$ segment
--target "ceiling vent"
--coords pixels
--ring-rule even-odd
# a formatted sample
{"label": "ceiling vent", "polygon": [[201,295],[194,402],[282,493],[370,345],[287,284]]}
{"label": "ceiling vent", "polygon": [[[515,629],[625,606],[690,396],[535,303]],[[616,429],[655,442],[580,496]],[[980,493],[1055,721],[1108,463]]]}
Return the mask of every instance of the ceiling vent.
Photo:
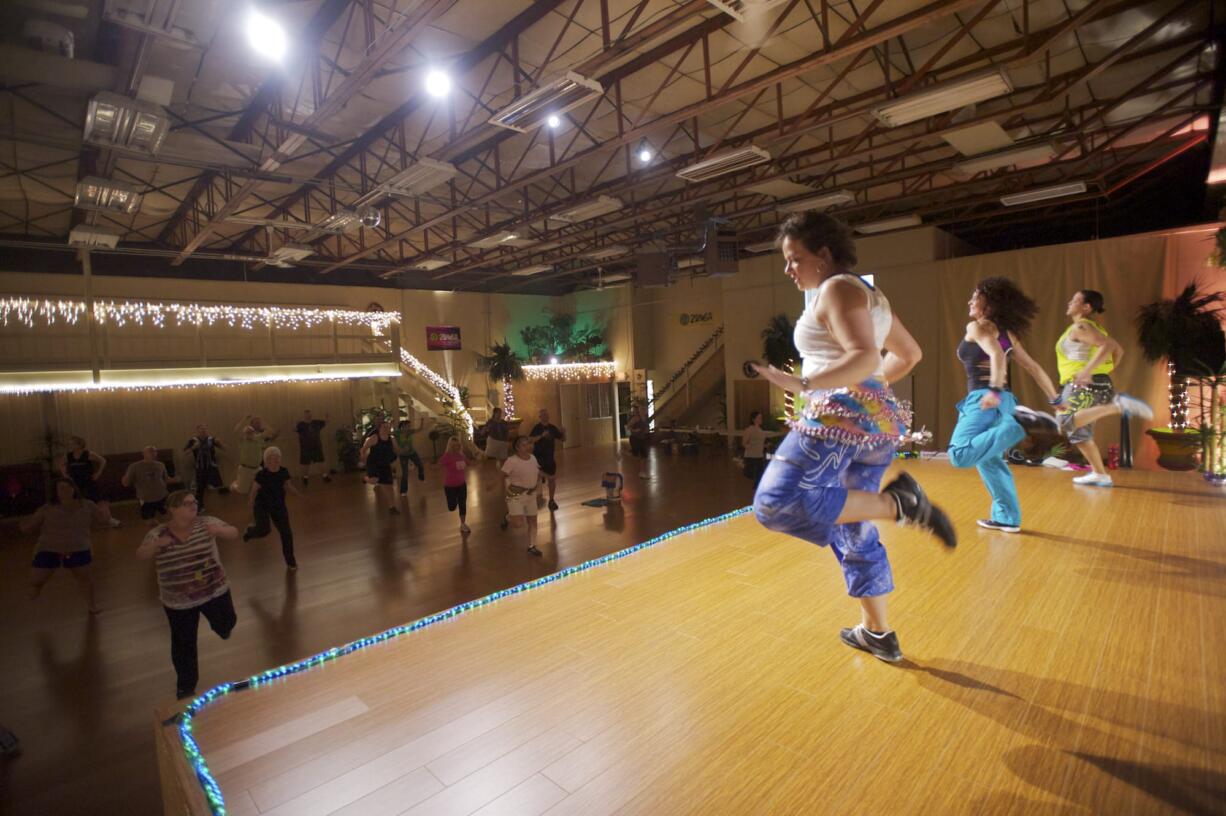
{"label": "ceiling vent", "polygon": [[85,141],[94,144],[151,155],[155,155],[160,149],[168,132],[169,120],[161,106],[133,99],[110,92],[100,92],[89,102],[86,114],[83,137]]}
{"label": "ceiling vent", "polygon": [[116,232],[102,228],[80,225],[70,231],[68,242],[69,246],[87,248],[101,248],[114,249],[117,245],[120,237]]}
{"label": "ceiling vent", "polygon": [[471,248],[484,249],[490,249],[509,244],[520,239],[518,234],[510,232],[500,232],[492,235],[477,239],[465,245]]}
{"label": "ceiling vent", "polygon": [[74,206],[80,209],[131,215],[139,210],[141,198],[139,190],[136,186],[129,184],[96,177],[86,177],[77,182],[74,199]]}
{"label": "ceiling vent", "polygon": [[874,107],[871,112],[881,123],[889,127],[897,127],[1011,93],[1014,87],[1004,69],[997,69],[967,78],[937,85],[929,89],[910,94],[885,104]]}
{"label": "ceiling vent", "polygon": [[768,151],[754,146],[748,147],[724,153],[684,168],[676,173],[676,176],[690,182],[699,182],[736,172],[772,160]]}
{"label": "ceiling vent", "polygon": [[917,215],[908,215],[855,225],[854,230],[861,234],[877,234],[922,225],[922,219]]}
{"label": "ceiling vent", "polygon": [[557,80],[534,90],[507,105],[488,120],[490,124],[520,132],[526,132],[544,124],[549,117],[557,115],[581,104],[589,99],[604,94],[603,86],[597,81],[585,78],[574,72],[568,72]]}
{"label": "ceiling vent", "polygon": [[856,201],[856,196],[854,192],[846,190],[841,190],[825,194],[779,205],[776,211],[783,212],[803,212],[812,210],[821,211]]}
{"label": "ceiling vent", "polygon": [[619,211],[625,206],[619,198],[601,195],[596,199],[563,212],[549,216],[549,219],[569,223],[575,223]]}
{"label": "ceiling vent", "polygon": [[380,192],[392,195],[405,196],[419,196],[450,181],[457,173],[455,166],[449,163],[427,159],[421,159],[380,184],[375,189]]}
{"label": "ceiling vent", "polygon": [[524,277],[533,276],[544,272],[551,271],[554,267],[551,265],[543,264],[541,265],[535,265],[521,268],[511,272],[511,276]]}
{"label": "ceiling vent", "polygon": [[274,249],[270,256],[269,263],[280,262],[285,265],[290,265],[301,261],[314,254],[314,249],[308,245],[294,244],[286,244]]}
{"label": "ceiling vent", "polygon": [[738,21],[743,23],[751,21],[759,14],[782,4],[786,0],[708,0],[709,4],[732,17]]}
{"label": "ceiling vent", "polygon": [[432,257],[427,257],[408,264],[406,268],[417,271],[433,271],[448,266],[451,262],[442,258]]}
{"label": "ceiling vent", "polygon": [[1007,150],[975,157],[958,162],[952,168],[953,172],[965,176],[972,176],[978,173],[1018,164],[1031,164],[1047,161],[1053,158],[1058,151],[1054,143],[1044,143],[1038,145]]}
{"label": "ceiling vent", "polygon": [[1086,193],[1088,188],[1086,182],[1075,182],[1033,189],[1003,196],[999,199],[1004,206],[1018,206],[1031,203]]}

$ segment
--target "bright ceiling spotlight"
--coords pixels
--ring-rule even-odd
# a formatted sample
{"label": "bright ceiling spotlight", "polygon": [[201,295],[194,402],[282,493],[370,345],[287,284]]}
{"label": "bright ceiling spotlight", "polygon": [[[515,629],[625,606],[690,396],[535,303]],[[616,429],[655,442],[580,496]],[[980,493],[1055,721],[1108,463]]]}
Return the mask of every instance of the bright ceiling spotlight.
{"label": "bright ceiling spotlight", "polygon": [[249,45],[258,56],[269,61],[281,62],[288,50],[288,39],[284,28],[274,19],[255,9],[251,9],[246,16],[246,34]]}
{"label": "bright ceiling spotlight", "polygon": [[559,128],[561,124],[561,120],[559,116],[555,114],[550,114],[547,119],[547,124],[551,129],[555,129]]}
{"label": "bright ceiling spotlight", "polygon": [[425,90],[430,96],[441,99],[449,95],[451,88],[451,79],[447,73],[439,69],[431,69],[427,74],[425,78]]}
{"label": "bright ceiling spotlight", "polygon": [[550,358],[550,364],[553,365],[557,365],[559,361],[557,357],[555,356],[554,356]]}
{"label": "bright ceiling spotlight", "polygon": [[644,138],[640,142],[637,148],[637,157],[640,162],[645,164],[651,161],[654,155],[650,145]]}

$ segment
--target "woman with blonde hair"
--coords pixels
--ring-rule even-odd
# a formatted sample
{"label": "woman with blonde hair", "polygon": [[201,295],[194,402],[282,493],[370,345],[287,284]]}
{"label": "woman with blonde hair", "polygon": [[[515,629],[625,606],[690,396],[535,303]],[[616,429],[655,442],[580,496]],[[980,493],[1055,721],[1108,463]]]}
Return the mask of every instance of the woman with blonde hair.
{"label": "woman with blonde hair", "polygon": [[293,546],[293,538],[286,501],[286,490],[302,495],[294,484],[289,470],[282,466],[282,453],[278,447],[270,446],[263,453],[263,466],[255,476],[250,497],[250,506],[253,522],[242,535],[243,541],[265,537],[270,533],[270,525],[276,527],[280,537],[283,556],[287,568],[292,571],[298,569]]}
{"label": "woman with blonde hair", "polygon": [[458,510],[460,522],[460,531],[463,535],[472,531],[466,523],[467,486],[466,479],[468,465],[474,461],[465,450],[460,438],[453,436],[448,439],[445,451],[438,461],[444,472],[443,485],[448,511]]}

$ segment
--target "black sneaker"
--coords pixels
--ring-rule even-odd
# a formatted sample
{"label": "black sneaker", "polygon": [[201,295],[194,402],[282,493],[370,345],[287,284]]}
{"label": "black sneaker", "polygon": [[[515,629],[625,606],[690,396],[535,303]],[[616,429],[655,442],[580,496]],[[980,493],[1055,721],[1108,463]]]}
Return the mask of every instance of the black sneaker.
{"label": "black sneaker", "polygon": [[301,481],[304,488],[308,487],[309,485],[309,479],[306,477],[302,477]]}
{"label": "black sneaker", "polygon": [[249,542],[253,536],[252,535],[252,528],[248,528],[244,530],[241,538],[244,543]]}
{"label": "black sneaker", "polygon": [[326,483],[330,483],[332,480],[332,478],[330,474],[325,474],[323,477],[323,481]]}
{"label": "black sneaker", "polygon": [[877,658],[886,662],[895,663],[900,662],[903,658],[896,633],[892,631],[882,634],[872,633],[861,624],[851,628],[845,628],[840,631],[840,637],[844,643],[854,648],[868,652]]}
{"label": "black sneaker", "polygon": [[181,700],[194,697],[195,695],[195,689],[187,690],[180,689],[176,691],[176,700]]}
{"label": "black sneaker", "polygon": [[542,551],[534,545],[527,547],[527,552],[532,555],[539,557],[543,555]]}
{"label": "black sneaker", "polygon": [[1008,533],[1016,533],[1020,532],[1020,526],[1003,523],[988,519],[979,519],[977,522],[978,526],[987,529]]}
{"label": "black sneaker", "polygon": [[956,531],[947,515],[938,507],[932,504],[918,483],[908,473],[903,472],[881,491],[890,494],[896,501],[898,510],[897,520],[900,525],[913,526],[930,533],[939,538],[946,547],[955,548],[957,544]]}
{"label": "black sneaker", "polygon": [[548,508],[551,512],[559,510],[559,505],[553,500],[548,501]]}
{"label": "black sneaker", "polygon": [[1048,413],[1033,410],[1025,406],[1019,405],[1013,410],[1013,417],[1028,434],[1059,434],[1059,426],[1054,416]]}

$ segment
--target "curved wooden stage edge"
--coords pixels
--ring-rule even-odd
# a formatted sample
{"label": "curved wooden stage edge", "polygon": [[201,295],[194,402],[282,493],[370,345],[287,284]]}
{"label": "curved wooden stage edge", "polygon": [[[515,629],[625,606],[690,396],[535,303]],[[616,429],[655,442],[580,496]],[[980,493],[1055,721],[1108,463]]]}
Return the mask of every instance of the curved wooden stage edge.
{"label": "curved wooden stage edge", "polygon": [[[1012,536],[974,527],[987,499],[970,474],[928,462],[907,465],[955,516],[963,542],[952,554],[914,531],[884,527],[898,582],[890,613],[908,659],[893,667],[840,644],[837,629],[858,619],[830,552],[763,530],[750,515],[722,521],[267,684],[221,697],[196,714],[192,731],[232,814],[271,816],[339,814],[714,814],[917,813],[933,814],[1226,812],[1226,636],[1226,496],[1187,474],[1121,473],[1113,490],[1071,488],[1068,473],[1016,470],[1026,511],[1025,534]],[[167,813],[208,814],[209,808],[164,710],[155,724]]]}

